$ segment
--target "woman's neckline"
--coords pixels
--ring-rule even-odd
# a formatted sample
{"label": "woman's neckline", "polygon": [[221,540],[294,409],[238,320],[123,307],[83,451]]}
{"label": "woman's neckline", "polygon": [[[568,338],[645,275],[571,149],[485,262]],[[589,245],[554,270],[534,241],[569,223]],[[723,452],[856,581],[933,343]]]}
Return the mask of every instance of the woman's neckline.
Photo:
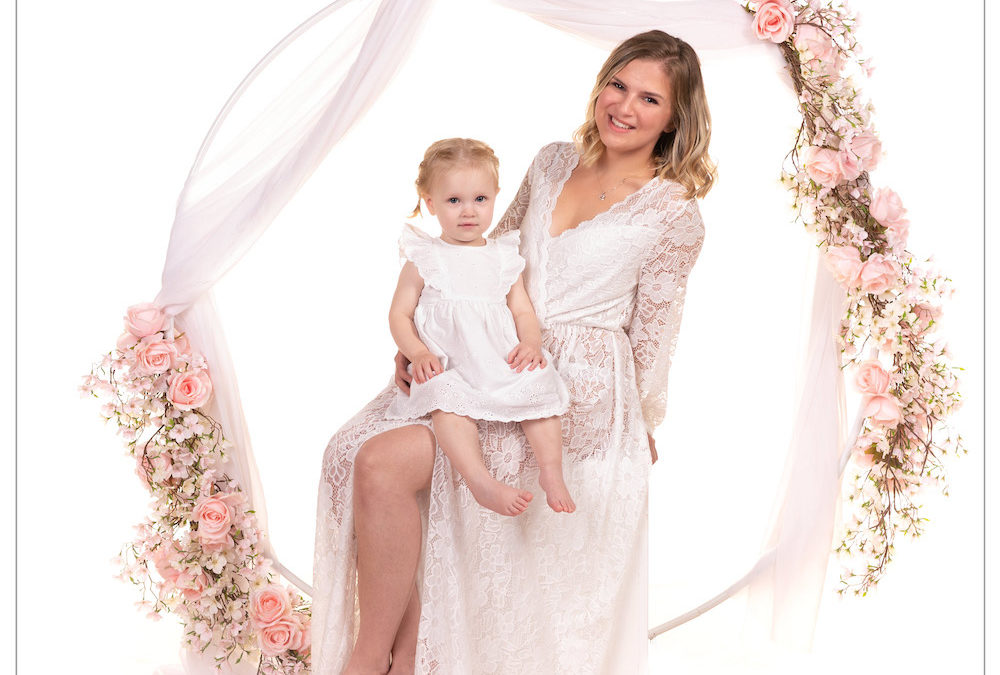
{"label": "woman's neckline", "polygon": [[548,221],[545,226],[544,230],[549,239],[558,239],[568,233],[578,230],[581,226],[591,223],[643,192],[652,184],[663,181],[657,176],[653,176],[639,188],[622,199],[609,205],[608,208],[595,214],[589,218],[580,221],[572,227],[564,229],[560,233],[553,235],[551,231],[552,225],[552,214],[566,184],[579,164],[581,157],[574,143],[569,143],[568,147],[572,153],[574,160],[557,183],[552,206],[548,213]]}

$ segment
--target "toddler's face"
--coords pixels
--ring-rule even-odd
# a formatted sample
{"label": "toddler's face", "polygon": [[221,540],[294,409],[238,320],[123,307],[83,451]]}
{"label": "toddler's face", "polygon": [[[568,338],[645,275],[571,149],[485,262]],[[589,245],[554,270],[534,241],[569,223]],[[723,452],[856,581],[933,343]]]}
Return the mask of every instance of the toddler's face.
{"label": "toddler's face", "polygon": [[483,245],[485,241],[482,235],[491,226],[497,191],[495,177],[487,169],[475,166],[459,166],[442,171],[434,177],[429,193],[423,197],[430,213],[436,216],[442,228],[442,240],[449,244],[462,245]]}

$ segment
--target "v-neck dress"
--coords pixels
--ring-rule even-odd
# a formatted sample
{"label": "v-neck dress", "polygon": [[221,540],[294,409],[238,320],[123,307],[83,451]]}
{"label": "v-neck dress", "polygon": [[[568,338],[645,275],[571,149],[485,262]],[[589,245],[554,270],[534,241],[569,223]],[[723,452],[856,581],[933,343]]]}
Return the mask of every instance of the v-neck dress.
{"label": "v-neck dress", "polygon": [[[569,392],[569,408],[562,418],[565,479],[578,508],[572,515],[554,513],[538,498],[517,518],[504,517],[480,507],[440,449],[436,450],[430,492],[421,506],[424,540],[417,578],[421,605],[416,673],[437,675],[634,674],[646,672],[648,641],[647,588],[647,491],[651,457],[646,436],[664,419],[670,361],[677,337],[687,279],[702,246],[704,231],[697,204],[677,182],[655,179],[604,212],[555,237],[550,234],[552,209],[580,157],[571,143],[553,143],[538,152],[511,206],[491,236],[519,230],[526,286],[542,327],[543,343]],[[430,425],[430,417],[390,421],[384,413],[397,394],[391,384],[332,437],[324,455],[320,482],[314,568],[313,670],[323,675],[339,675],[350,653],[357,628],[356,549],[353,524],[353,462],[361,444],[378,433],[410,424]],[[486,465],[498,480],[539,493],[537,465],[518,423],[481,420],[479,429]],[[386,364],[373,364],[373,372],[380,373]]]}

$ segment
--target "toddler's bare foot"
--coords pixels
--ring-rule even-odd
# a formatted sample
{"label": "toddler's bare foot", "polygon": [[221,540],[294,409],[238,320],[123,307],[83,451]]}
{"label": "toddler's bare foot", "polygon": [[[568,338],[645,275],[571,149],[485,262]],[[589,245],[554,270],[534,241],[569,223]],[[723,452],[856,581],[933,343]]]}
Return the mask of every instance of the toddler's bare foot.
{"label": "toddler's bare foot", "polygon": [[526,509],[533,496],[530,492],[518,489],[495,480],[491,476],[487,476],[477,481],[468,481],[471,492],[478,503],[487,508],[501,515],[512,516],[518,515]]}
{"label": "toddler's bare foot", "polygon": [[540,467],[539,483],[546,494],[548,505],[556,512],[574,513],[576,506],[565,484],[562,473],[561,466],[557,465]]}

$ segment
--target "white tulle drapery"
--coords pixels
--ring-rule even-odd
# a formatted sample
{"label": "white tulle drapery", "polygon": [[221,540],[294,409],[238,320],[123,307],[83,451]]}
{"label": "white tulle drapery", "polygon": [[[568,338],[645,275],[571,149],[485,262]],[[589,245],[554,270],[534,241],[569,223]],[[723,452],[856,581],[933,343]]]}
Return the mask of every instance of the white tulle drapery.
{"label": "white tulle drapery", "polygon": [[[213,300],[212,286],[241,259],[349,129],[363,116],[405,59],[433,0],[338,0],[308,19],[267,54],[234,92],[207,135],[180,196],[156,303],[174,318],[175,325],[208,359],[216,392],[208,413],[219,421],[233,444],[226,471],[248,495],[263,533],[267,533],[267,510],[232,363]],[[810,344],[806,352],[801,400],[781,490],[775,501],[773,525],[759,561],[744,578],[704,605],[650,632],[652,636],[687,620],[749,585],[753,616],[776,637],[807,645],[811,637],[830,548],[843,449],[843,399],[838,356],[833,340],[843,293],[820,265],[817,271]],[[702,0],[681,2],[570,0],[494,0],[498,4],[607,47],[637,32],[657,27],[685,39],[706,59],[738,58],[746,50],[771,50],[777,71],[781,62],[776,46],[755,39],[747,13],[733,0]],[[312,590],[304,578],[285,567],[265,536],[262,550],[283,576],[309,594]],[[189,673],[201,669],[193,659],[184,666]]]}

